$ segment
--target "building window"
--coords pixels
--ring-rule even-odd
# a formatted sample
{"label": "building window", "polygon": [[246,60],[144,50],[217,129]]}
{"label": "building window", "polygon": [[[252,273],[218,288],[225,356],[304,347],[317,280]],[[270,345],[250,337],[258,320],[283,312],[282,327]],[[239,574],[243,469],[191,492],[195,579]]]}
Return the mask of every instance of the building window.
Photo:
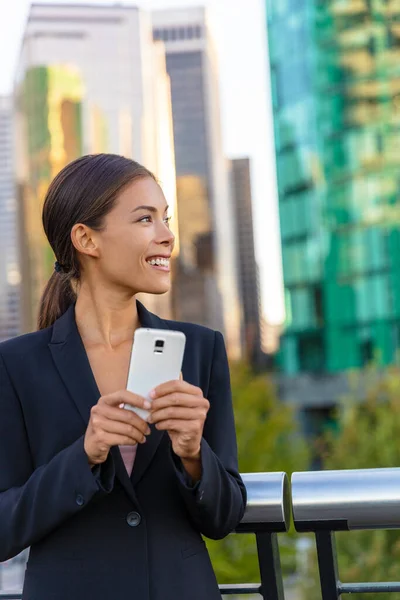
{"label": "building window", "polygon": [[313,298],[315,314],[316,319],[316,323],[318,327],[322,327],[324,324],[324,316],[323,299],[322,288],[319,284],[313,288]]}
{"label": "building window", "polygon": [[298,358],[300,371],[311,372],[323,372],[325,365],[325,356],[323,338],[321,334],[317,333],[307,333],[299,336],[298,343]]}
{"label": "building window", "polygon": [[362,341],[360,345],[360,352],[361,362],[362,366],[363,366],[367,365],[373,361],[374,355],[374,350],[373,343],[371,339],[367,339],[367,340]]}

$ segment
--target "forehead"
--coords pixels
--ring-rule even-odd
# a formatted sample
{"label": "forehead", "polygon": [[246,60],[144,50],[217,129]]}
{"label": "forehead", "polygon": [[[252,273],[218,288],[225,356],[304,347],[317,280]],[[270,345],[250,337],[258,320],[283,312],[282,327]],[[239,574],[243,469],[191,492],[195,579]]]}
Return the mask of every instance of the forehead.
{"label": "forehead", "polygon": [[142,178],[127,185],[123,191],[119,194],[115,208],[117,210],[130,211],[141,205],[146,205],[153,206],[159,210],[164,211],[167,205],[165,197],[159,184],[150,177]]}

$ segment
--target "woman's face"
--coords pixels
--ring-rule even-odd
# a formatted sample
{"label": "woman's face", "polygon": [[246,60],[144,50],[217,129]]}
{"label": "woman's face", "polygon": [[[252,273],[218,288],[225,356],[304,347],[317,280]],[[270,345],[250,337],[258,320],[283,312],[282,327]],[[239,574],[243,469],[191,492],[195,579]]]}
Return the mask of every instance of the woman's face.
{"label": "woman's face", "polygon": [[98,263],[102,276],[113,285],[134,294],[141,292],[160,294],[167,292],[170,285],[170,258],[174,245],[174,236],[170,230],[166,199],[159,185],[150,177],[137,180],[125,188],[119,197],[113,209],[106,217],[103,230],[94,234],[98,246],[100,259]]}

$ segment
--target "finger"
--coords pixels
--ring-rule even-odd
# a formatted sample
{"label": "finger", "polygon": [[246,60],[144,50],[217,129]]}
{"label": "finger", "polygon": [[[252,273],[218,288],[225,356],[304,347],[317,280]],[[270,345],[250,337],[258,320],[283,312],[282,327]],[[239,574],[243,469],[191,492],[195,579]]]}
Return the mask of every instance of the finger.
{"label": "finger", "polygon": [[151,414],[157,410],[171,406],[177,406],[195,408],[206,408],[208,411],[209,404],[208,400],[202,397],[189,394],[182,393],[174,392],[155,399],[152,403]]}
{"label": "finger", "polygon": [[120,390],[120,391],[107,395],[103,396],[99,399],[99,403],[104,404],[111,406],[118,406],[123,403],[125,403],[135,407],[148,409],[151,407],[151,403],[147,400],[141,396],[128,391],[129,390]]}
{"label": "finger", "polygon": [[203,396],[202,389],[182,380],[173,380],[168,382],[161,384],[154,389],[150,394],[153,399],[162,396],[175,392],[180,392],[198,396]]}
{"label": "finger", "polygon": [[160,422],[155,425],[156,429],[162,431],[173,431],[179,433],[187,433],[191,435],[199,430],[199,425],[200,425],[198,421],[192,421],[182,420],[168,419]]}
{"label": "finger", "polygon": [[172,407],[166,407],[168,408],[161,409],[151,413],[149,420],[150,423],[157,423],[164,420],[204,420],[206,416],[207,412],[203,409],[194,408]]}
{"label": "finger", "polygon": [[129,441],[126,442],[129,444],[143,443],[146,438],[142,433],[129,427],[129,425],[112,421],[108,422],[104,421],[104,422],[99,421],[96,427],[92,427],[92,436],[100,443],[108,443],[110,436],[122,438]]}
{"label": "finger", "polygon": [[142,443],[145,441],[146,437],[142,432],[133,426],[127,423],[117,422],[116,421],[104,420],[101,426],[102,431],[108,434],[114,434],[119,435],[131,440],[135,443]]}
{"label": "finger", "polygon": [[90,422],[94,432],[103,431],[110,433],[120,433],[126,435],[134,435],[136,439],[150,433],[150,429],[146,423],[144,428],[141,422],[137,426],[131,422],[125,421],[120,421],[108,418],[102,413],[96,412],[92,412]]}
{"label": "finger", "polygon": [[91,408],[91,419],[92,425],[96,427],[105,420],[126,423],[138,428],[144,435],[150,433],[148,425],[143,419],[131,411],[113,407],[105,404],[101,405],[98,404]]}
{"label": "finger", "polygon": [[129,445],[133,446],[138,443],[143,444],[148,440],[145,436],[138,442],[137,442],[128,436],[118,434],[108,433],[104,433],[103,439],[102,441],[109,447],[123,445]]}
{"label": "finger", "polygon": [[105,405],[99,408],[99,412],[100,416],[111,420],[120,422],[127,423],[134,426],[138,429],[144,433],[151,433],[147,422],[138,415],[132,411]]}

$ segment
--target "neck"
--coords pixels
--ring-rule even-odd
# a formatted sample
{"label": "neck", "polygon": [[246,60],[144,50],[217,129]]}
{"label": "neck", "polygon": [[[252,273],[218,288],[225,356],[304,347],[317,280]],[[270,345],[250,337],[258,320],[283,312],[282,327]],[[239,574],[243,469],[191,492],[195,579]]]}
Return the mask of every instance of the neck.
{"label": "neck", "polygon": [[112,350],[126,342],[131,342],[135,331],[140,325],[137,310],[135,295],[124,295],[119,292],[105,290],[100,288],[94,289],[83,282],[79,290],[75,308],[75,318],[79,332],[86,345],[100,345]]}

